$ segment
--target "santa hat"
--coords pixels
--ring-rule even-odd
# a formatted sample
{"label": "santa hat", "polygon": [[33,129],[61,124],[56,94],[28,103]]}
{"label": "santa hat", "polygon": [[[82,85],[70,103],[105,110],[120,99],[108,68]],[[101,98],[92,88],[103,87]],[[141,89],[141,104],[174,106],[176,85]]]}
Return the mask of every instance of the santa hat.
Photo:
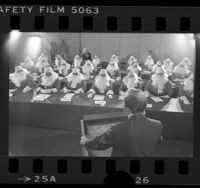
{"label": "santa hat", "polygon": [[158,67],[156,70],[155,74],[165,74],[166,72],[164,68],[162,67]]}

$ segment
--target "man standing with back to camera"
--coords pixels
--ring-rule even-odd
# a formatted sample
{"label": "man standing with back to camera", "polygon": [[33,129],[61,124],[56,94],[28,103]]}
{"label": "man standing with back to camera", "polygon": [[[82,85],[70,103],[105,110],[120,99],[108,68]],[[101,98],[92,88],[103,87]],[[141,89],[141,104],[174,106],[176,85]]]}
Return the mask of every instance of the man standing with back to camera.
{"label": "man standing with back to camera", "polygon": [[131,110],[131,113],[128,117],[128,120],[111,127],[108,131],[103,134],[92,139],[89,139],[85,137],[81,137],[80,143],[88,149],[99,150],[103,150],[107,149],[111,147],[113,148],[111,156],[130,157],[153,157],[155,152],[156,145],[161,142],[162,138],[163,125],[160,121],[151,119],[145,116],[145,109],[147,104],[147,100],[142,90],[130,88],[125,95],[124,104],[125,109]]}

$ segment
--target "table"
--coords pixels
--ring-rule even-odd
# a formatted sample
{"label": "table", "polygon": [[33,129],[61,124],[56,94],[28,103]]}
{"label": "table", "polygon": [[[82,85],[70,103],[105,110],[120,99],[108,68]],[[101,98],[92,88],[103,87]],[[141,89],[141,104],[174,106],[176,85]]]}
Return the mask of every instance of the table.
{"label": "table", "polygon": [[[61,102],[59,99],[65,95],[63,92],[54,93],[44,102],[30,102],[33,96],[33,92],[23,93],[17,90],[13,97],[10,98],[9,107],[9,118],[10,124],[17,125],[21,125],[51,128],[72,130],[80,132],[80,121],[84,115],[89,114],[105,113],[114,112],[120,112],[124,111],[123,106],[123,101],[118,100],[118,96],[115,94],[113,99],[109,99],[105,97],[106,102],[107,102],[105,106],[96,105],[93,99],[88,99],[86,94],[81,94],[73,96],[72,102]],[[152,104],[152,108],[147,108],[146,115],[151,118],[160,120],[164,125],[164,132],[165,137],[170,138],[175,138],[179,139],[192,140],[193,132],[192,134],[193,126],[193,115],[192,111],[193,107],[193,104],[188,105],[187,108],[184,108],[184,104],[179,105],[182,107],[182,112],[171,112],[164,109],[171,99],[163,99],[163,102],[156,103],[152,99],[148,99],[148,103]],[[185,110],[186,109],[186,113],[181,113]]]}

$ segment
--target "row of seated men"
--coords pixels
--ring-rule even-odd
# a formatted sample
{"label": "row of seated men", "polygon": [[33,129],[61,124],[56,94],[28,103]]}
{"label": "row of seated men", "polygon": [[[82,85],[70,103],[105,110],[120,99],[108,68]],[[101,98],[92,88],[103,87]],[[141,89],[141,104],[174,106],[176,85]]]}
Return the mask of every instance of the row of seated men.
{"label": "row of seated men", "polygon": [[[75,56],[73,66],[68,63],[59,55],[56,56],[54,65],[50,65],[48,58],[45,54],[42,53],[37,62],[33,62],[30,57],[26,57],[24,61],[20,65],[15,67],[15,71],[9,75],[10,81],[9,88],[11,89],[15,88],[22,89],[23,93],[35,88],[37,93],[49,93],[56,92],[60,90],[64,92],[73,92],[76,94],[87,92],[90,99],[95,93],[100,94],[105,94],[112,98],[114,94],[113,89],[113,84],[121,80],[119,90],[119,94],[122,95],[130,88],[135,88],[144,89],[146,96],[166,96],[171,97],[173,93],[173,82],[179,87],[178,95],[181,99],[188,98],[193,98],[193,74],[191,70],[192,63],[188,58],[184,58],[179,64],[173,67],[173,63],[169,58],[165,60],[154,63],[152,57],[148,56],[143,66],[140,66],[137,60],[134,56],[130,56],[127,65],[126,75],[123,78],[120,72],[118,55],[112,55],[110,61],[106,67],[102,65],[99,57],[95,55],[92,61],[88,59],[83,61],[78,55]],[[141,76],[144,72],[151,75],[143,88]],[[86,82],[87,79],[91,79],[93,83],[91,87],[87,91]]]}

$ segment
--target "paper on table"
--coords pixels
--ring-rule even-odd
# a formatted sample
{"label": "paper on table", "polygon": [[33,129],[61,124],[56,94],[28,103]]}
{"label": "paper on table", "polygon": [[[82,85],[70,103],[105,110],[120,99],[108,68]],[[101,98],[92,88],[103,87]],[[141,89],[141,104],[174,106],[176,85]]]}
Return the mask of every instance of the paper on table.
{"label": "paper on table", "polygon": [[74,96],[74,93],[67,93],[64,97],[59,100],[62,101],[71,101],[73,96]]}
{"label": "paper on table", "polygon": [[93,99],[93,100],[102,101],[104,100],[105,96],[103,95],[95,95]]}
{"label": "paper on table", "polygon": [[106,101],[95,101],[95,104],[101,104],[99,105],[104,106],[106,103]]}
{"label": "paper on table", "polygon": [[148,108],[152,108],[152,104],[149,104],[148,102],[147,107]]}
{"label": "paper on table", "polygon": [[9,89],[9,93],[13,93],[15,90],[16,89]]}
{"label": "paper on table", "polygon": [[159,97],[151,97],[152,100],[156,102],[163,102],[163,100]]}
{"label": "paper on table", "polygon": [[49,97],[51,95],[49,94],[40,94],[36,96],[32,99],[35,101],[43,101]]}
{"label": "paper on table", "polygon": [[177,112],[183,112],[183,110],[182,110],[180,105],[179,100],[178,98],[174,98],[170,99],[169,103],[166,105],[165,106],[162,110],[166,111]]}

